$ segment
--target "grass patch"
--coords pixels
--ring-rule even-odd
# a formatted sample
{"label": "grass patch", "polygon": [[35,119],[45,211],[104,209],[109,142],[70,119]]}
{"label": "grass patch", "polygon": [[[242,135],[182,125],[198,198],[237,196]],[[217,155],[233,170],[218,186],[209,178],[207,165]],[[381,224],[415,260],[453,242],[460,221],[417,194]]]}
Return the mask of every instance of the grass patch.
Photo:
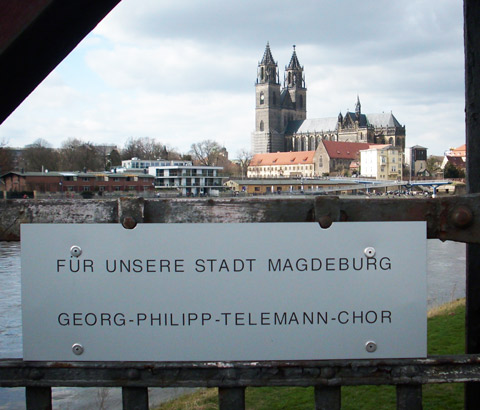
{"label": "grass patch", "polygon": [[[465,341],[465,299],[460,299],[429,312],[428,319],[428,355],[442,355],[463,354]],[[305,388],[289,387],[246,388],[246,410],[310,410],[314,408],[314,387]],[[342,388],[342,409],[349,410],[396,410],[396,391],[394,386],[347,386]],[[431,384],[423,386],[423,406],[424,410],[463,409],[464,405],[463,396],[463,384],[456,383],[452,384]],[[218,410],[218,390],[214,389],[205,389],[187,396],[182,397],[160,406],[156,410]]]}

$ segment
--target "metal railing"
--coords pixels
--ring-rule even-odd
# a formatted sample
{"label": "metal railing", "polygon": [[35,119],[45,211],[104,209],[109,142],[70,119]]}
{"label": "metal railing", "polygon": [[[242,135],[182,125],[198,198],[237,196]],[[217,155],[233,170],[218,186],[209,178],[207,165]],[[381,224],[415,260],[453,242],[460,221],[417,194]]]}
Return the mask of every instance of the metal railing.
{"label": "metal railing", "polygon": [[480,355],[461,355],[457,356],[436,356],[425,359],[391,360],[346,360],[293,362],[227,362],[205,363],[201,362],[187,363],[131,362],[25,362],[21,360],[0,360],[1,385],[5,387],[26,386],[27,409],[32,410],[51,408],[51,387],[65,386],[70,387],[122,387],[123,409],[148,409],[148,387],[219,387],[219,409],[238,410],[245,408],[245,387],[286,386],[315,387],[314,409],[341,409],[341,386],[364,385],[396,385],[397,409],[422,409],[422,385],[429,383],[459,383],[467,381],[480,382]]}

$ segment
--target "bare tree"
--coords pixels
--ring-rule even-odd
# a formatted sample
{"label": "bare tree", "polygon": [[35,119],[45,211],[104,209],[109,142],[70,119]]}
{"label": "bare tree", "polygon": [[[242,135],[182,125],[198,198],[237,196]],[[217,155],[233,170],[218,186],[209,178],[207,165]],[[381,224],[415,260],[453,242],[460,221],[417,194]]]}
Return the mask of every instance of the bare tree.
{"label": "bare tree", "polygon": [[172,154],[178,155],[174,150],[165,145],[158,142],[155,139],[146,137],[140,138],[136,138],[130,137],[127,141],[122,152],[122,157],[124,160],[129,159],[136,157],[142,159],[152,160],[153,159],[169,159],[169,156],[174,155]]}
{"label": "bare tree", "polygon": [[7,147],[8,143],[8,141],[4,138],[3,137],[1,141],[0,139],[0,175],[4,174],[9,171],[14,169],[13,168],[13,158],[11,150]]}
{"label": "bare tree", "polygon": [[225,158],[226,150],[222,147],[216,142],[212,140],[205,140],[198,143],[191,144],[191,153],[194,161],[201,165],[210,166],[214,165],[218,165],[219,161]]}
{"label": "bare tree", "polygon": [[62,143],[62,146],[60,150],[61,156],[61,169],[64,170],[80,171],[85,169],[91,171],[95,171],[104,170],[105,165],[101,155],[99,153],[94,144],[90,142],[84,142],[75,138],[71,138]]}
{"label": "bare tree", "polygon": [[241,171],[241,175],[244,179],[247,175],[247,170],[253,156],[252,155],[250,151],[246,149],[242,149],[237,152],[238,164],[239,164]]}
{"label": "bare tree", "polygon": [[45,169],[52,170],[59,170],[59,154],[57,150],[53,148],[49,142],[43,139],[37,139],[35,142],[26,146],[23,152],[23,158],[26,170],[32,172],[37,171],[41,171]]}

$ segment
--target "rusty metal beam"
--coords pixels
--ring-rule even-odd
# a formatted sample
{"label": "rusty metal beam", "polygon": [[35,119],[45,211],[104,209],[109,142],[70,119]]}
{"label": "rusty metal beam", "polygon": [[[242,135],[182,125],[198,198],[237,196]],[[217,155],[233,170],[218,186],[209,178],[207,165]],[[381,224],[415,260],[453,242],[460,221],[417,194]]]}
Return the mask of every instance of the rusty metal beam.
{"label": "rusty metal beam", "polygon": [[123,223],[125,227],[133,228],[136,223],[220,223],[287,222],[319,222],[326,229],[332,222],[353,221],[426,221],[428,238],[480,244],[480,193],[461,196],[452,196],[433,199],[412,199],[408,198],[392,199],[353,199],[340,197],[272,198],[175,199],[148,199],[138,198],[113,200],[36,200],[32,201],[18,200],[10,200],[0,203],[0,240],[20,240],[20,223]]}
{"label": "rusty metal beam", "polygon": [[60,386],[75,387],[219,387],[223,388],[273,386],[331,386],[354,385],[418,385],[430,383],[453,383],[471,381],[480,382],[480,355],[460,355],[456,356],[435,356],[424,359],[351,360],[347,361],[336,360],[285,362],[222,362],[218,363],[190,362],[42,362],[26,362],[20,359],[0,359],[0,387],[56,387]]}
{"label": "rusty metal beam", "polygon": [[16,0],[12,2],[0,2],[0,26],[2,30],[0,42],[0,124],[4,121],[21,103],[78,44],[121,0]]}

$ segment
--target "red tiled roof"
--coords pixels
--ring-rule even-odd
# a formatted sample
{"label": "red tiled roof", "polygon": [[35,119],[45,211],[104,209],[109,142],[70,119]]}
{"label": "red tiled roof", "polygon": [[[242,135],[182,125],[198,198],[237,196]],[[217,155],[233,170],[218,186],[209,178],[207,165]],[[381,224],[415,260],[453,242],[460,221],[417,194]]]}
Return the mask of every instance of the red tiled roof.
{"label": "red tiled roof", "polygon": [[447,159],[449,163],[460,169],[465,169],[466,167],[466,163],[463,158],[464,157],[458,156],[448,156],[447,154]]}
{"label": "red tiled roof", "polygon": [[466,144],[462,144],[464,145],[458,147],[451,150],[448,155],[451,156],[458,156],[456,157],[465,156],[466,154]]}
{"label": "red tiled roof", "polygon": [[360,150],[365,150],[376,146],[375,144],[363,143],[344,142],[334,141],[329,141],[326,140],[322,141],[329,156],[331,158],[351,159],[353,160],[357,158]]}
{"label": "red tiled roof", "polygon": [[255,154],[250,162],[250,166],[282,165],[305,164],[313,164],[313,157],[316,151],[299,151],[297,152],[283,152],[271,153]]}

